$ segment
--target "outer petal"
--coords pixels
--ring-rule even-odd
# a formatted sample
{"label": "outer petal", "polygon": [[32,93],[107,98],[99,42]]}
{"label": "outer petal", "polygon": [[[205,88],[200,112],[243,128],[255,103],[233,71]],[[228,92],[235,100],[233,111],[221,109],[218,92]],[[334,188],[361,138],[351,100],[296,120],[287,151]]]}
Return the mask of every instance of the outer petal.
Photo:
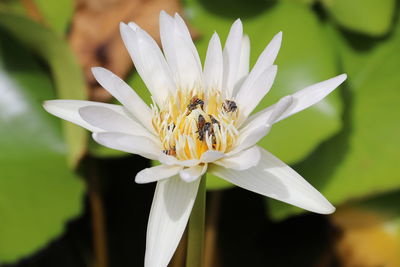
{"label": "outer petal", "polygon": [[132,88],[121,79],[110,71],[106,69],[100,67],[92,68],[92,70],[94,76],[101,86],[103,87],[131,112],[134,117],[143,124],[146,128],[152,132],[154,132],[154,129],[152,125],[152,114],[151,110],[144,102],[136,93]]}
{"label": "outer petal", "polygon": [[[312,85],[301,90],[292,95],[293,99],[293,102],[289,108],[285,112],[275,119],[273,123],[275,123],[288,117],[311,106],[315,104],[321,100],[330,93],[336,88],[348,77],[345,73],[325,81]],[[247,121],[244,126],[252,124],[256,125],[261,124],[270,119],[270,117],[274,109],[277,104],[271,106],[249,117]]]}
{"label": "outer petal", "polygon": [[277,56],[281,46],[282,38],[282,32],[278,32],[280,33],[276,34],[261,54],[258,59],[256,63],[251,71],[252,75],[257,76],[261,74],[262,72],[273,64]]}
{"label": "outer petal", "polygon": [[92,125],[105,131],[126,133],[129,134],[147,137],[157,143],[161,142],[140,124],[134,120],[130,117],[126,115],[121,114],[111,109],[105,107],[97,106],[87,106],[79,109],[79,114],[82,118],[84,120],[91,125]]}
{"label": "outer petal", "polygon": [[269,91],[273,84],[277,71],[277,66],[273,65],[268,68],[262,72],[259,76],[255,76],[250,74],[243,84],[236,96],[236,102],[244,116],[247,117],[254,109],[259,103],[262,99]]}
{"label": "outer petal", "polygon": [[169,92],[175,92],[176,88],[172,78],[171,72],[160,49],[155,41],[144,31],[134,24],[130,24],[130,26],[121,23],[120,26],[121,35],[127,49],[132,59],[136,69],[145,83],[158,105],[163,105],[168,96]]}
{"label": "outer petal", "polygon": [[237,170],[245,170],[255,166],[259,163],[261,156],[261,154],[257,146],[254,146],[246,150],[240,152],[232,156],[223,158],[212,163],[222,166],[226,168]]}
{"label": "outer petal", "polygon": [[180,166],[159,165],[153,167],[144,169],[138,173],[137,174],[135,179],[136,183],[148,183],[168,178],[176,175],[182,168],[184,167]]}
{"label": "outer petal", "polygon": [[222,86],[223,72],[223,60],[222,49],[219,37],[215,32],[210,40],[206,56],[204,67],[204,81],[206,90],[214,89],[221,90]]}
{"label": "outer petal", "polygon": [[205,165],[197,165],[192,167],[186,168],[180,171],[179,173],[182,180],[189,183],[195,181],[205,173],[207,169],[207,164],[203,164]]}
{"label": "outer petal", "polygon": [[233,24],[228,35],[223,52],[223,61],[224,65],[223,70],[223,89],[227,98],[232,97],[234,86],[237,80],[237,76],[239,68],[241,53],[240,54],[242,43],[243,27],[239,18]]}
{"label": "outer petal", "polygon": [[122,133],[114,132],[105,132],[101,133],[94,133],[93,136],[94,140],[100,144],[110,148],[122,151],[129,153],[137,154],[147,158],[155,160],[159,158],[160,154],[162,154],[162,149],[158,144],[154,143],[151,139],[141,136],[136,136]]}
{"label": "outer petal", "polygon": [[166,267],[171,259],[178,245],[186,226],[194,203],[198,188],[200,179],[191,183],[187,183],[181,180],[179,176],[175,176],[171,178],[164,180],[158,182],[155,193],[150,213],[147,231],[147,238],[145,261],[145,267]]}
{"label": "outer petal", "polygon": [[236,185],[257,193],[285,202],[316,213],[327,214],[334,212],[335,208],[314,188],[296,172],[280,160],[264,149],[260,148],[262,157],[257,166],[246,170],[240,171],[229,169],[215,165],[210,167],[210,171],[216,175]]}
{"label": "outer petal", "polygon": [[249,74],[250,53],[250,40],[248,35],[244,35],[242,39],[241,53],[240,57],[238,73],[237,77],[237,81],[239,81],[247,75]]}
{"label": "outer petal", "polygon": [[123,106],[116,105],[97,102],[80,100],[50,100],[44,102],[43,106],[46,111],[58,117],[76,124],[89,130],[93,132],[99,132],[105,130],[90,124],[84,120],[82,118],[79,113],[79,109],[83,107],[91,106],[95,106],[104,107],[112,110],[122,115],[126,116],[127,114]]}
{"label": "outer petal", "polygon": [[177,86],[181,88],[192,88],[201,85],[201,65],[199,57],[188,30],[182,19],[177,15],[173,18],[169,16],[166,12],[161,11],[160,16],[160,34],[165,56],[174,76]]}

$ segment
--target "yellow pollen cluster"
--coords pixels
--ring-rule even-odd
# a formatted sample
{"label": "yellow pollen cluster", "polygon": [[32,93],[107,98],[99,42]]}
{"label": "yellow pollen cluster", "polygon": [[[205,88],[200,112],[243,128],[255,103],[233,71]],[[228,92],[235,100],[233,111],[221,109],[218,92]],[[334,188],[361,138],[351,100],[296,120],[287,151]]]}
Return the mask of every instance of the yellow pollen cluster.
{"label": "yellow pollen cluster", "polygon": [[209,150],[219,151],[224,153],[229,151],[234,144],[238,133],[236,126],[237,119],[239,115],[239,111],[236,104],[233,100],[224,99],[219,91],[215,90],[210,90],[206,92],[199,90],[184,90],[180,89],[173,95],[171,94],[168,100],[162,108],[152,104],[153,116],[153,125],[159,134],[160,139],[164,148],[163,152],[168,155],[174,156],[180,160],[200,159],[202,154]]}

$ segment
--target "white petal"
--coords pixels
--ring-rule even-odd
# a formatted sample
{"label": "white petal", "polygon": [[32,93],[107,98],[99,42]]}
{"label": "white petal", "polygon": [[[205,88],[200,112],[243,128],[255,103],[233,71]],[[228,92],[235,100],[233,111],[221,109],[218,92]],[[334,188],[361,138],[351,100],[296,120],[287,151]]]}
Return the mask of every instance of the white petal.
{"label": "white petal", "polygon": [[186,227],[196,196],[200,179],[191,183],[187,183],[181,180],[180,176],[175,176],[171,178],[163,180],[158,182],[155,193],[150,213],[147,231],[147,239],[145,261],[144,267],[166,267],[170,261],[176,249]]}
{"label": "white petal", "polygon": [[222,87],[223,69],[223,62],[222,49],[219,37],[217,33],[214,33],[209,43],[204,66],[204,81],[206,90],[215,89],[220,91]]}
{"label": "white petal", "polygon": [[228,35],[223,52],[223,89],[226,97],[228,98],[232,97],[234,86],[237,80],[237,76],[240,62],[241,50],[242,43],[243,27],[239,18],[233,24]]}
{"label": "white petal", "polygon": [[206,171],[207,169],[207,164],[203,164],[205,165],[198,165],[191,167],[186,168],[180,171],[179,173],[182,180],[189,183],[194,181],[201,177]]}
{"label": "white petal", "polygon": [[159,165],[153,167],[144,169],[138,173],[137,174],[135,178],[136,183],[148,183],[152,182],[157,181],[171,177],[179,173],[179,171],[184,167],[180,166]]}
{"label": "white petal", "polygon": [[[342,74],[340,75],[325,81],[312,85],[301,90],[292,95],[293,99],[293,102],[290,106],[285,112],[275,119],[274,123],[282,120],[288,117],[313,105],[321,100],[330,93],[336,88],[347,78],[346,74]],[[252,124],[259,124],[269,119],[271,115],[273,110],[277,104],[271,106],[249,117],[245,125]]]}
{"label": "white petal", "polygon": [[127,114],[123,106],[116,105],[97,102],[80,100],[50,100],[44,102],[43,106],[46,111],[58,117],[76,124],[89,130],[93,132],[103,131],[103,129],[94,126],[90,124],[83,120],[79,113],[79,109],[83,107],[90,106],[94,106],[105,107],[110,109],[120,114],[125,115]]}
{"label": "white petal", "polygon": [[307,108],[312,105],[313,105],[321,100],[335,89],[342,83],[346,80],[347,76],[346,74],[342,74],[335,77],[313,85],[307,87],[297,92],[292,95],[294,100],[293,103],[285,113],[274,121],[277,122],[294,114]]}
{"label": "white petal", "polygon": [[96,67],[91,69],[94,76],[101,86],[107,90],[111,94],[132,113],[133,116],[140,122],[149,130],[154,133],[154,129],[152,125],[152,114],[151,110],[144,102],[136,93],[132,88],[121,79],[110,71],[106,69],[100,67]]}
{"label": "white petal", "polygon": [[176,157],[164,154],[163,152],[160,156],[159,154],[158,162],[159,160],[162,164],[169,165],[177,165],[187,167],[191,167],[199,164],[200,162],[200,161],[196,159],[186,160],[178,160]]}
{"label": "white petal", "polygon": [[137,26],[135,30],[121,22],[120,27],[121,35],[127,49],[132,59],[136,69],[157,103],[158,105],[162,106],[167,98],[170,92],[175,92],[176,88],[172,78],[171,72],[160,49],[155,41],[144,31]]}
{"label": "white petal", "polygon": [[251,71],[252,75],[257,76],[258,76],[269,67],[273,64],[278,54],[279,50],[281,46],[282,38],[282,32],[278,32],[280,33],[276,34],[261,54],[258,59],[256,63]]}
{"label": "white petal", "polygon": [[297,173],[291,168],[264,149],[260,148],[262,157],[257,166],[246,170],[240,171],[229,169],[215,165],[209,168],[210,172],[236,185],[257,193],[285,202],[316,213],[327,214],[334,212],[335,208],[322,195]]}
{"label": "white petal", "polygon": [[239,67],[237,77],[237,82],[241,80],[246,76],[249,74],[250,53],[250,40],[248,36],[249,35],[244,35],[242,39],[242,43],[240,59]]}
{"label": "white petal", "polygon": [[209,150],[205,152],[201,155],[201,157],[200,161],[206,163],[212,162],[217,160],[223,157],[224,155],[224,153],[217,151],[211,150]]}
{"label": "white petal", "polygon": [[254,145],[269,132],[274,121],[278,117],[282,114],[292,105],[293,99],[290,95],[281,99],[274,107],[268,119],[261,122],[256,121],[252,121],[252,122],[248,124],[240,130],[240,134],[236,142],[237,146],[230,152],[226,155],[232,155],[238,152],[248,148]]}
{"label": "white petal", "polygon": [[201,65],[199,57],[188,30],[182,19],[177,15],[173,18],[168,15],[165,11],[161,11],[160,16],[160,35],[164,53],[175,79],[178,88],[192,88],[201,84]]}
{"label": "white petal", "polygon": [[101,133],[93,133],[93,137],[95,141],[104,146],[129,153],[137,154],[147,158],[155,160],[159,158],[160,154],[162,154],[162,148],[158,144],[154,143],[151,139],[141,136],[136,136],[122,133],[112,132],[105,132]]}
{"label": "white petal", "polygon": [[140,124],[130,117],[116,112],[111,109],[105,107],[97,106],[87,106],[79,109],[79,113],[83,120],[92,125],[105,131],[126,133],[129,134],[147,137],[157,143],[161,142]]}
{"label": "white petal", "polygon": [[261,154],[257,146],[254,146],[246,150],[240,152],[232,156],[223,158],[219,160],[214,162],[215,164],[220,165],[226,168],[228,168],[236,170],[245,170],[249,168],[253,167],[257,165],[261,157]]}
{"label": "white petal", "polygon": [[244,82],[236,96],[236,102],[244,116],[248,116],[254,109],[259,103],[262,99],[269,91],[273,84],[277,71],[277,66],[273,65],[268,68],[257,77],[251,74],[247,78]]}

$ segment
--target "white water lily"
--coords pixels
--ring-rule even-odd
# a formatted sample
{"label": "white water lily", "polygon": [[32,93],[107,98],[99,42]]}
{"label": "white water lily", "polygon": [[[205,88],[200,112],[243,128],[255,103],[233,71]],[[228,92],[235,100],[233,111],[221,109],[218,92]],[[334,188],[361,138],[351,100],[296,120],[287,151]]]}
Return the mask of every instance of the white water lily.
{"label": "white water lily", "polygon": [[163,52],[149,35],[134,23],[120,25],[121,35],[138,72],[152,95],[153,103],[150,107],[122,80],[106,69],[93,67],[93,73],[98,82],[116,98],[122,105],[72,100],[54,100],[45,102],[44,107],[50,113],[79,125],[93,132],[93,138],[99,143],[107,147],[143,156],[150,159],[159,161],[161,165],[145,169],[136,175],[136,182],[145,183],[158,181],[148,223],[145,267],[167,266],[182,236],[192,209],[202,175],[209,172],[236,185],[260,194],[280,200],[313,212],[324,214],[332,213],[335,209],[324,197],[296,172],[266,150],[255,144],[270,131],[272,125],[318,102],[340,85],[347,78],[344,74],[310,86],[283,98],[275,104],[253,115],[252,111],[270,90],[277,72],[277,67],[273,64],[281,44],[282,32],[276,35],[262,53],[249,73],[250,42],[247,36],[243,35],[241,20],[233,23],[223,50],[217,33],[211,37],[203,68],[187,27],[178,13],[173,17],[161,11],[160,20],[160,30]]}

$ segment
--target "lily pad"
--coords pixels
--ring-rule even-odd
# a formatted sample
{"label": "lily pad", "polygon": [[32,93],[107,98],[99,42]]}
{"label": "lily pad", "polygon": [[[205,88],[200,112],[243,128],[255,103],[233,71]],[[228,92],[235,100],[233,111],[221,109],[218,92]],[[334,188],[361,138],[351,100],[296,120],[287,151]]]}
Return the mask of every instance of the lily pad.
{"label": "lily pad", "polygon": [[55,1],[51,0],[34,0],[37,6],[46,23],[56,32],[61,36],[64,36],[71,20],[73,14],[75,2],[71,0],[59,0]]}
{"label": "lily pad", "polygon": [[15,261],[43,247],[51,240],[61,234],[67,221],[81,213],[84,186],[81,180],[68,168],[66,159],[67,147],[62,137],[60,121],[46,113],[42,107],[42,101],[55,97],[54,90],[49,76],[35,58],[8,35],[4,30],[0,28],[0,92],[2,96],[0,100],[0,145],[1,149],[0,158],[1,173],[0,182],[0,264]]}
{"label": "lily pad", "polygon": [[323,0],[322,2],[328,11],[337,22],[340,25],[350,30],[373,36],[380,36],[388,32],[392,23],[396,8],[395,7],[397,1],[393,0]]}

